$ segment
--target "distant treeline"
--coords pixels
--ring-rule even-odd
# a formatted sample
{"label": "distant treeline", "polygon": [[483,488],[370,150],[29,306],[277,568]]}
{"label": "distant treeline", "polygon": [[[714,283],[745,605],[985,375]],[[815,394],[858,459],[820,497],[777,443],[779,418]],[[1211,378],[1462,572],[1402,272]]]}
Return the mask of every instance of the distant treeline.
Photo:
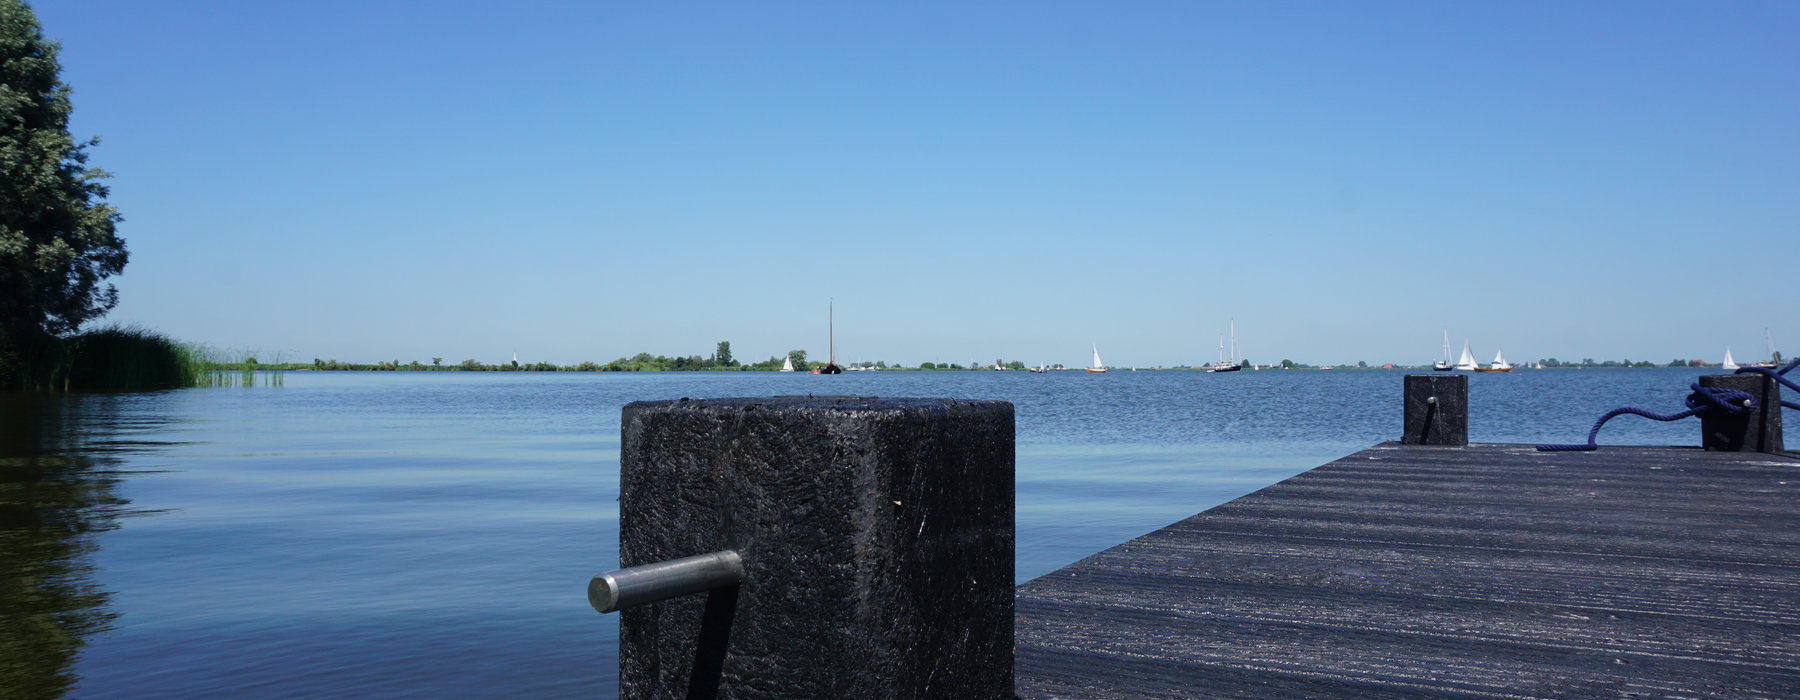
{"label": "distant treeline", "polygon": [[[587,361],[571,365],[560,365],[546,362],[524,363],[516,361],[490,364],[471,359],[447,364],[442,357],[430,358],[430,362],[393,360],[373,363],[344,362],[334,359],[315,359],[310,363],[260,363],[254,356],[239,360],[202,362],[197,369],[205,371],[278,370],[365,371],[482,371],[505,372],[624,372],[687,371],[779,371],[786,362],[797,371],[806,371],[823,363],[808,362],[806,350],[795,350],[754,363],[743,363],[733,358],[729,341],[721,341],[710,356],[695,355],[670,357],[645,352],[604,363]],[[1633,368],[1714,366],[1700,360],[1673,360],[1665,364],[1625,359],[1597,361],[1589,357],[1577,362],[1548,358],[1539,361],[1546,368]],[[973,362],[968,364],[925,362],[913,367],[875,361],[868,362],[841,363],[842,367],[888,370],[960,371],[993,369],[996,365]],[[1288,369],[1316,369],[1320,367],[1285,359],[1270,368]],[[998,362],[999,367],[1015,370],[1028,369],[1022,361]],[[1364,361],[1342,367],[1380,369]],[[1254,366],[1246,360],[1242,365],[1247,368]],[[1059,363],[1050,369],[1065,369]],[[1404,368],[1388,364],[1386,368]]]}
{"label": "distant treeline", "polygon": [[[806,350],[793,350],[784,356],[774,356],[758,362],[744,363],[734,358],[728,341],[721,341],[710,356],[693,355],[672,357],[645,352],[604,363],[586,361],[571,365],[562,365],[546,362],[524,363],[516,361],[489,364],[473,359],[447,364],[442,356],[431,358],[430,362],[393,360],[373,363],[344,362],[334,359],[314,359],[310,364],[296,363],[256,366],[263,369],[346,371],[483,371],[506,372],[522,371],[547,372],[742,371],[779,371],[785,363],[790,363],[795,371],[806,371],[818,363],[808,363]],[[857,363],[853,366],[883,369],[901,369],[889,366],[885,361]],[[255,364],[255,358],[249,358],[248,363]]]}
{"label": "distant treeline", "polygon": [[[458,363],[444,364],[441,358],[433,358],[433,363],[390,361],[371,363],[344,362],[334,359],[316,359],[311,363],[257,363],[253,357],[246,362],[251,368],[267,370],[378,371],[482,371],[505,372],[643,372],[666,371],[779,371],[783,365],[783,357],[778,356],[750,364],[734,363],[727,365],[706,357],[697,356],[671,357],[641,353],[628,358],[620,358],[603,364],[589,361],[571,365],[561,365],[545,362],[530,363],[516,362],[489,364],[470,359]],[[844,367],[894,371],[919,371],[968,370],[972,368],[958,364],[925,362],[916,367],[907,367],[882,361],[840,364]],[[798,358],[793,363],[794,371],[806,371],[824,363],[810,363]],[[207,369],[226,370],[245,369],[244,363],[224,363]],[[1010,369],[1025,369],[1021,363],[1009,363],[1020,365]],[[803,357],[804,351],[794,351]],[[977,366],[972,369],[991,369]]]}

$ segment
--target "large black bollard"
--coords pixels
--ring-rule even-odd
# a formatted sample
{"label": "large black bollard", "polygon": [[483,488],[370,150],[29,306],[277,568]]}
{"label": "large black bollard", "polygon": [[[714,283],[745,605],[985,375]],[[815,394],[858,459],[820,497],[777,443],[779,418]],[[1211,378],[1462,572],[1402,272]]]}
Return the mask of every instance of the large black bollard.
{"label": "large black bollard", "polygon": [[621,456],[620,559],[628,567],[716,552],[735,552],[741,560],[741,585],[621,610],[619,691],[624,698],[727,697],[1011,697],[1013,688],[1014,416],[1012,404],[1003,401],[811,396],[635,402],[623,409]]}
{"label": "large black bollard", "polygon": [[1746,392],[1755,398],[1756,407],[1747,414],[1733,415],[1715,415],[1710,411],[1701,414],[1702,448],[1711,451],[1743,451],[1777,453],[1784,451],[1781,422],[1781,385],[1771,377],[1758,373],[1703,375],[1698,379],[1701,387],[1734,389]]}
{"label": "large black bollard", "polygon": [[1468,442],[1468,403],[1467,376],[1458,374],[1435,374],[1431,375],[1406,375],[1404,379],[1404,432],[1401,440],[1403,444],[1422,445],[1466,446]]}

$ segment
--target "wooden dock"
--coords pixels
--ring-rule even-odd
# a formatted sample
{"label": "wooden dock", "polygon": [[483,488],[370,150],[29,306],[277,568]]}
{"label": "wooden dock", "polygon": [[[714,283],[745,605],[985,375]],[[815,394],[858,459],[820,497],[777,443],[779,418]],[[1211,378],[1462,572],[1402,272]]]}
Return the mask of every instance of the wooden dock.
{"label": "wooden dock", "polygon": [[1792,454],[1722,453],[1683,448],[1605,447],[1596,452],[1545,453],[1523,445],[1472,445],[1466,448],[1418,447],[1387,443],[1354,454],[1075,563],[1017,588],[1015,687],[1020,697],[1672,696],[1800,697],[1800,460]]}

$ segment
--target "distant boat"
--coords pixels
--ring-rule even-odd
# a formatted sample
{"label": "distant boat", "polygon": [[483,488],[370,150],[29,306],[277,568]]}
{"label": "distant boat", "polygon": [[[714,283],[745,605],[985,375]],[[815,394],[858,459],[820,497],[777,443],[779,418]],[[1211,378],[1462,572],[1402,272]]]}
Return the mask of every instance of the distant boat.
{"label": "distant boat", "polygon": [[1750,363],[1742,366],[1753,368],[1775,368],[1779,365],[1778,354],[1773,344],[1772,339],[1767,328],[1765,328],[1765,341],[1769,359],[1767,360]]}
{"label": "distant boat", "polygon": [[1225,347],[1223,337],[1220,341],[1220,359],[1212,365],[1208,372],[1232,372],[1239,371],[1241,367],[1237,359],[1237,343],[1235,335],[1235,321],[1234,318],[1231,322],[1231,354],[1229,362],[1225,356]]}
{"label": "distant boat", "polygon": [[1725,370],[1737,370],[1741,366],[1737,364],[1734,359],[1730,348],[1728,347],[1725,353],[1724,359],[1720,367]]}
{"label": "distant boat", "polygon": [[1453,369],[1464,371],[1471,371],[1476,370],[1478,366],[1470,350],[1469,343],[1465,339],[1465,344],[1458,362]]}
{"label": "distant boat", "polygon": [[1512,372],[1513,366],[1506,362],[1503,356],[1503,352],[1497,352],[1495,359],[1488,367],[1476,367],[1474,371],[1479,372]]}
{"label": "distant boat", "polygon": [[1028,368],[1028,371],[1034,373],[1046,373],[1048,370],[1047,366],[1041,363],[1038,367],[1034,368]]}
{"label": "distant boat", "polygon": [[1109,371],[1103,364],[1097,349],[1097,345],[1093,346],[1092,364],[1085,370],[1090,373],[1103,373]]}
{"label": "distant boat", "polygon": [[811,370],[810,374],[841,374],[844,370],[835,363],[834,322],[834,300],[828,303],[828,362],[823,366]]}
{"label": "distant boat", "polygon": [[795,372],[791,357],[784,359],[783,365],[779,371],[784,372]]}
{"label": "distant boat", "polygon": [[1444,329],[1443,344],[1443,358],[1435,363],[1432,368],[1435,371],[1450,371],[1457,368],[1450,363],[1450,345],[1447,334],[1447,328]]}

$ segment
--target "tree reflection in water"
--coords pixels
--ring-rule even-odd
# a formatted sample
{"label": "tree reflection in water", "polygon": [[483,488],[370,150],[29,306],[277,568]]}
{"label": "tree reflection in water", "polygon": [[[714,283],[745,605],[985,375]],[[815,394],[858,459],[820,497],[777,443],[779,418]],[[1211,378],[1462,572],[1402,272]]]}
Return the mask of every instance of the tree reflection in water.
{"label": "tree reflection in water", "polygon": [[89,556],[97,547],[97,534],[113,528],[129,503],[115,493],[119,478],[117,446],[110,438],[116,428],[106,420],[120,397],[103,395],[0,394],[0,685],[10,697],[46,698],[66,694],[78,680],[71,671],[87,637],[108,629],[116,614],[107,607],[109,594],[93,581]]}

